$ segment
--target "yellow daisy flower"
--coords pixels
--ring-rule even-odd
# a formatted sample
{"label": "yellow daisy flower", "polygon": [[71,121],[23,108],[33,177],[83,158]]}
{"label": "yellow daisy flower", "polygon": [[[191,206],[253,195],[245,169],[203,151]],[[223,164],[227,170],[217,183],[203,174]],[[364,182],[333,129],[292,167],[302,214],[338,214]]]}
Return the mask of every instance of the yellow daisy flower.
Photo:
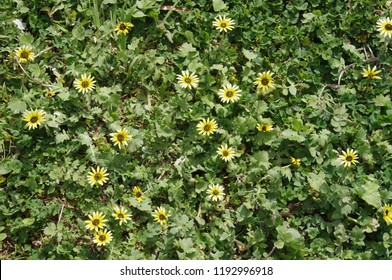
{"label": "yellow daisy flower", "polygon": [[205,135],[209,136],[208,135],[215,133],[214,132],[218,127],[217,123],[212,118],[210,121],[209,117],[206,121],[204,118],[197,124],[197,130],[199,130],[199,134]]}
{"label": "yellow daisy flower", "polygon": [[224,196],[225,196],[224,191],[224,187],[218,184],[212,184],[214,185],[210,185],[207,190],[207,197],[213,201],[216,201],[223,200]]}
{"label": "yellow daisy flower", "polygon": [[291,162],[294,167],[298,168],[301,164],[301,160],[293,157],[290,157]]}
{"label": "yellow daisy flower", "polygon": [[121,226],[123,222],[126,223],[127,223],[127,221],[131,219],[131,215],[127,214],[128,211],[121,206],[120,207],[116,206],[114,208],[114,213],[111,215],[117,220],[119,220],[119,225]]}
{"label": "yellow daisy flower", "polygon": [[29,61],[33,61],[35,56],[36,55],[32,52],[32,48],[28,46],[22,46],[15,50],[15,53],[19,62],[21,63],[25,63]]}
{"label": "yellow daisy flower", "polygon": [[119,22],[115,30],[116,31],[118,35],[122,35],[120,34],[126,35],[133,26],[134,28],[134,25],[132,23],[128,22]]}
{"label": "yellow daisy flower", "polygon": [[230,161],[234,158],[235,154],[235,152],[232,147],[228,148],[226,144],[224,145],[223,145],[219,148],[218,148],[217,152],[225,162]]}
{"label": "yellow daisy flower", "polygon": [[233,29],[235,24],[235,22],[230,18],[226,18],[226,16],[222,16],[220,15],[214,19],[213,24],[219,32],[226,32]]}
{"label": "yellow daisy flower", "polygon": [[257,125],[257,129],[260,131],[264,132],[268,132],[274,130],[273,125],[271,124],[263,124],[261,123]]}
{"label": "yellow daisy flower", "polygon": [[86,225],[85,226],[86,229],[91,230],[95,230],[97,231],[105,226],[106,219],[105,218],[104,220],[105,216],[102,212],[93,212],[93,214],[88,216],[89,218],[89,220],[85,221]]}
{"label": "yellow daisy flower", "polygon": [[165,224],[167,224],[167,220],[170,215],[169,215],[163,207],[159,207],[155,210],[154,214],[155,218],[154,218],[156,222],[160,224],[162,227]]}
{"label": "yellow daisy flower", "polygon": [[108,169],[104,168],[97,167],[96,169],[92,168],[92,172],[89,172],[88,179],[89,182],[91,186],[95,186],[93,185],[98,184],[103,185],[107,180],[108,182],[108,173],[106,172],[107,170]]}
{"label": "yellow daisy flower", "polygon": [[143,194],[140,188],[136,186],[133,189],[133,197],[140,203],[144,198]]}
{"label": "yellow daisy flower", "polygon": [[241,94],[238,93],[241,92],[241,91],[238,86],[234,85],[231,85],[230,83],[226,85],[221,89],[219,90],[218,94],[221,99],[222,102],[227,102],[227,103],[231,102],[233,103],[236,101],[238,101],[241,95]]}
{"label": "yellow daisy flower", "polygon": [[95,82],[96,82],[93,77],[89,74],[90,75],[85,74],[81,74],[81,79],[76,79],[74,82],[74,87],[80,92],[84,94],[88,92],[93,90],[95,87]]}
{"label": "yellow daisy flower", "polygon": [[384,19],[380,19],[377,23],[377,28],[381,35],[385,36],[383,37],[387,37],[391,38],[392,36],[392,22],[390,18],[388,17]]}
{"label": "yellow daisy flower", "polygon": [[112,235],[111,231],[107,231],[107,229],[104,229],[104,230],[97,231],[99,232],[94,236],[93,242],[97,244],[97,246],[104,246],[112,241],[113,238]]}
{"label": "yellow daisy flower", "polygon": [[189,73],[189,71],[187,69],[186,71],[182,71],[182,73],[181,75],[177,75],[177,79],[179,82],[181,87],[183,88],[187,88],[191,89],[193,86],[193,88],[197,88],[199,81],[199,80],[198,76],[194,73]]}
{"label": "yellow daisy flower", "polygon": [[111,139],[115,144],[116,146],[117,144],[120,149],[121,147],[121,145],[127,146],[128,145],[127,141],[132,137],[128,132],[126,129],[120,129],[119,131],[118,129],[116,133],[112,133],[109,135],[113,137]]}
{"label": "yellow daisy flower", "polygon": [[264,92],[268,92],[271,89],[275,87],[274,84],[272,77],[275,74],[267,70],[267,72],[258,73],[259,77],[257,79],[254,83],[256,86],[257,84],[257,88],[261,88]]}
{"label": "yellow daisy flower", "polygon": [[45,94],[45,97],[50,98],[54,97],[56,95],[55,92],[51,91],[47,91]]}
{"label": "yellow daisy flower", "polygon": [[341,164],[344,164],[345,167],[350,167],[352,163],[353,164],[356,165],[354,164],[358,163],[357,159],[358,159],[357,153],[358,152],[352,149],[347,149],[347,150],[345,153],[343,150],[343,154],[339,156],[340,161],[341,159]]}
{"label": "yellow daisy flower", "polygon": [[375,70],[377,69],[375,65],[371,70],[370,65],[368,65],[368,68],[363,70],[363,77],[367,77],[373,79],[380,79],[382,78],[376,75],[382,71],[380,70]]}
{"label": "yellow daisy flower", "polygon": [[27,122],[25,126],[28,127],[29,130],[37,128],[37,126],[41,125],[45,120],[45,112],[41,110],[36,110],[32,111],[26,111],[23,115],[23,120]]}
{"label": "yellow daisy flower", "polygon": [[383,208],[383,218],[387,224],[388,225],[392,225],[392,206],[388,204],[386,204]]}

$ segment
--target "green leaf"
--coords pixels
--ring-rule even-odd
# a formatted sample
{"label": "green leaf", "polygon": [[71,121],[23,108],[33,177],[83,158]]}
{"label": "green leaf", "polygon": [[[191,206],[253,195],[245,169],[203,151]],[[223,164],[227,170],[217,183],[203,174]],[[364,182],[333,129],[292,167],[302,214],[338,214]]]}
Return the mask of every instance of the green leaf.
{"label": "green leaf", "polygon": [[5,174],[12,173],[16,174],[21,172],[23,165],[24,164],[20,161],[16,159],[11,159],[7,160],[4,160],[4,161],[0,163],[0,174],[4,175]]}
{"label": "green leaf", "polygon": [[85,132],[81,134],[79,134],[80,142],[85,145],[88,146],[92,145],[92,138],[87,134],[89,133]]}
{"label": "green leaf", "polygon": [[184,35],[189,42],[194,45],[198,45],[194,39],[194,35],[191,31],[187,30],[186,30],[184,34]]}
{"label": "green leaf", "polygon": [[379,184],[376,183],[372,181],[366,181],[364,185],[360,188],[358,193],[360,197],[370,205],[375,207],[376,208],[382,207],[381,206],[381,198],[380,194],[378,190],[380,188]]}
{"label": "green leaf", "polygon": [[54,237],[57,233],[57,229],[55,223],[51,222],[52,223],[49,223],[47,227],[44,228],[44,234],[50,236]]}
{"label": "green leaf", "polygon": [[63,131],[64,132],[56,134],[55,138],[56,144],[58,144],[70,139],[68,134],[67,133]]}
{"label": "green leaf", "polygon": [[22,220],[23,227],[24,226],[31,226],[33,223],[34,225],[35,219],[36,218],[26,218]]}
{"label": "green leaf", "polygon": [[193,247],[193,242],[191,238],[186,238],[184,239],[180,239],[178,242],[179,247],[185,252],[188,253],[196,250]]}
{"label": "green leaf", "polygon": [[261,166],[263,170],[268,170],[271,164],[269,162],[269,155],[267,151],[261,151],[256,153],[255,153],[252,159],[251,158],[252,166],[252,167],[256,167],[261,168]]}
{"label": "green leaf", "polygon": [[310,173],[309,173],[307,178],[308,180],[308,182],[312,188],[319,192],[320,192],[320,187],[325,184],[326,184],[325,177],[324,173],[322,172],[318,173],[320,174]]}
{"label": "green leaf", "polygon": [[31,46],[32,45],[34,41],[34,37],[29,33],[25,32],[26,33],[22,33],[22,34],[19,38],[19,43],[22,47],[24,45],[30,46],[29,45]]}
{"label": "green leaf", "polygon": [[356,47],[353,45],[347,43],[343,43],[343,49],[354,55],[358,58],[362,60],[364,60],[364,54],[358,51]]}
{"label": "green leaf", "polygon": [[253,212],[248,209],[243,205],[241,205],[237,210],[236,215],[238,223],[239,222],[241,222],[246,219],[251,217],[253,214]]}
{"label": "green leaf", "polygon": [[257,56],[257,54],[245,49],[242,49],[242,52],[244,55],[248,60],[252,60],[256,58]]}
{"label": "green leaf", "polygon": [[282,136],[285,140],[286,139],[298,142],[303,142],[307,139],[304,136],[300,135],[295,131],[288,129],[283,131],[282,132]]}
{"label": "green leaf", "polygon": [[382,107],[387,106],[391,104],[391,100],[390,96],[387,96],[379,95],[374,98],[373,97],[373,102],[374,102],[376,106]]}
{"label": "green leaf", "polygon": [[219,12],[219,11],[227,9],[227,5],[221,0],[213,0],[213,8],[215,12]]}
{"label": "green leaf", "polygon": [[8,103],[8,105],[7,107],[14,113],[20,113],[26,111],[27,107],[26,103],[23,101],[16,98],[12,98]]}
{"label": "green leaf", "polygon": [[196,47],[195,49],[192,44],[185,42],[187,43],[182,44],[180,48],[179,49],[179,55],[183,57],[187,57],[190,53],[191,54],[193,55],[197,53]]}
{"label": "green leaf", "polygon": [[3,233],[0,233],[0,241],[2,241],[7,238],[7,234]]}
{"label": "green leaf", "polygon": [[132,16],[135,18],[141,18],[146,16],[146,14],[141,11],[136,11]]}
{"label": "green leaf", "polygon": [[82,41],[84,40],[86,35],[85,28],[81,25],[77,25],[77,27],[76,25],[72,31],[73,38],[78,39],[76,40]]}

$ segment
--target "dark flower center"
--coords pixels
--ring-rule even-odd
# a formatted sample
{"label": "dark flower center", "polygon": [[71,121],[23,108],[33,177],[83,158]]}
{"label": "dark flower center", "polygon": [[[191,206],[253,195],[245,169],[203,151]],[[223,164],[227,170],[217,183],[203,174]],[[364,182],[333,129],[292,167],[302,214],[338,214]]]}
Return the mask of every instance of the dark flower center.
{"label": "dark flower center", "polygon": [[38,121],[38,117],[37,116],[33,116],[32,118],[31,116],[30,122],[32,123],[36,123]]}
{"label": "dark flower center", "polygon": [[225,157],[229,156],[229,152],[226,150],[225,149],[222,153],[223,156]]}
{"label": "dark flower center", "polygon": [[99,173],[98,173],[94,175],[94,179],[97,181],[99,181],[104,177]]}
{"label": "dark flower center", "polygon": [[141,192],[137,192],[136,194],[135,192],[135,196],[138,198],[142,196]]}
{"label": "dark flower center", "polygon": [[100,224],[100,220],[98,219],[94,219],[92,222],[92,223],[94,226],[98,226]]}
{"label": "dark flower center", "polygon": [[385,30],[390,31],[392,31],[392,24],[389,23],[385,25]]}
{"label": "dark flower center", "polygon": [[213,190],[212,194],[215,196],[218,196],[220,194],[219,190]]}
{"label": "dark flower center", "polygon": [[28,59],[29,55],[29,52],[25,51],[23,51],[20,53],[20,57],[24,59]]}
{"label": "dark flower center", "polygon": [[185,83],[190,84],[192,83],[192,79],[188,77],[184,79]]}
{"label": "dark flower center", "polygon": [[211,126],[207,124],[203,126],[205,127],[203,128],[205,132],[206,131],[210,131],[211,130]]}
{"label": "dark flower center", "polygon": [[351,156],[347,156],[346,158],[346,162],[347,161],[351,162],[353,159],[353,157]]}
{"label": "dark flower center", "polygon": [[385,210],[385,215],[388,216],[389,212],[388,210]]}
{"label": "dark flower center", "polygon": [[119,27],[120,30],[126,30],[127,28],[126,24],[125,23],[121,23]]}
{"label": "dark flower center", "polygon": [[231,98],[229,97],[233,97],[234,93],[234,92],[229,90],[229,91],[226,92],[226,97]]}
{"label": "dark flower center", "polygon": [[121,134],[119,134],[118,136],[117,134],[117,139],[119,142],[123,142],[125,140],[125,136]]}
{"label": "dark flower center", "polygon": [[261,84],[265,86],[269,84],[269,82],[270,82],[268,78],[264,78],[261,80]]}
{"label": "dark flower center", "polygon": [[265,125],[263,125],[262,128],[263,131],[267,131],[267,126]]}
{"label": "dark flower center", "polygon": [[83,81],[81,84],[82,88],[88,88],[90,84],[88,81]]}
{"label": "dark flower center", "polygon": [[220,23],[221,28],[226,28],[227,26],[227,24],[223,22],[221,22],[221,25]]}
{"label": "dark flower center", "polygon": [[119,219],[124,219],[124,215],[122,213],[118,213],[117,215]]}
{"label": "dark flower center", "polygon": [[166,219],[166,216],[162,214],[159,215],[159,220],[163,220],[162,221]]}
{"label": "dark flower center", "polygon": [[106,236],[104,235],[100,235],[99,238],[100,241],[104,242],[106,240]]}

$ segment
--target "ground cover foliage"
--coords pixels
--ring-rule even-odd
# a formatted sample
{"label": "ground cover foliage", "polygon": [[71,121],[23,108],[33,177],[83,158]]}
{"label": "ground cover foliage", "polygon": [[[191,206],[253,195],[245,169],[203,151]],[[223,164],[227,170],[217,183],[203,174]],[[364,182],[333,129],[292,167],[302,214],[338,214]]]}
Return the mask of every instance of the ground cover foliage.
{"label": "ground cover foliage", "polygon": [[[390,96],[392,77],[391,39],[378,31],[377,22],[391,16],[392,1],[346,1],[312,0],[273,1],[207,0],[194,1],[50,0],[5,0],[0,10],[0,79],[1,83],[0,124],[0,234],[2,259],[390,259],[392,242],[392,209],[387,208],[392,201],[392,104]],[[233,102],[222,102],[219,92],[228,84],[237,86],[241,97]],[[184,87],[178,76],[187,71],[199,80],[194,86]],[[219,15],[231,19],[231,29],[222,31],[213,25]],[[274,87],[264,88],[255,84],[261,73],[269,73]],[[217,122],[212,133],[201,134],[203,119]],[[232,156],[224,159],[218,151],[228,147]],[[364,77],[366,70],[374,68],[376,75]],[[125,129],[126,141],[117,134]],[[44,118],[33,120],[33,111]],[[103,224],[94,224],[94,214]],[[211,186],[217,188],[219,194],[211,193]],[[21,47],[29,48],[23,57]],[[129,24],[117,29],[120,22]],[[29,61],[28,53],[35,56]]]}

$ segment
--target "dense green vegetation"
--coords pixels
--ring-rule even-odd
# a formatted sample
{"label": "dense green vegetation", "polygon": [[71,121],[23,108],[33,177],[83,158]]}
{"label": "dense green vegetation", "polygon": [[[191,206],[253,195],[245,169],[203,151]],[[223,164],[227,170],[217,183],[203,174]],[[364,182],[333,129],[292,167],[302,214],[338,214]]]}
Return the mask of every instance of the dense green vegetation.
{"label": "dense green vegetation", "polygon": [[245,1],[235,0],[192,1],[110,0],[4,0],[0,12],[0,236],[1,259],[390,259],[392,242],[392,115],[391,89],[392,77],[391,35],[392,1],[266,0]]}

